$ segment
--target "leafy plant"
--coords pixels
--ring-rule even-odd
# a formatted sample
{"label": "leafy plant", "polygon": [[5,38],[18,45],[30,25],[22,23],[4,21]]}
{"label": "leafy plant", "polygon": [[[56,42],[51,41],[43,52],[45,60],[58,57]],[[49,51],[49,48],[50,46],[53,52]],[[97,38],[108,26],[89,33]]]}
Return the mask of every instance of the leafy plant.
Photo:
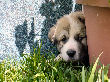
{"label": "leafy plant", "polygon": [[40,54],[40,52],[41,46],[36,50],[35,48],[34,51],[31,55],[23,54],[24,55],[22,59],[19,61],[17,61],[14,59],[10,61],[8,60],[3,60],[0,64],[0,80],[1,82],[6,81],[4,82],[11,81],[18,81],[23,82],[21,81],[28,82],[97,82],[95,81],[104,82],[108,82],[108,75],[107,77],[109,65],[106,66],[102,65],[102,67],[98,70],[96,70],[96,68],[98,64],[99,59],[100,55],[97,59],[94,65],[92,67],[92,65],[88,68],[83,67],[79,66],[74,66],[72,62],[71,63],[67,63],[63,61],[54,61],[55,56],[53,54],[46,56]]}

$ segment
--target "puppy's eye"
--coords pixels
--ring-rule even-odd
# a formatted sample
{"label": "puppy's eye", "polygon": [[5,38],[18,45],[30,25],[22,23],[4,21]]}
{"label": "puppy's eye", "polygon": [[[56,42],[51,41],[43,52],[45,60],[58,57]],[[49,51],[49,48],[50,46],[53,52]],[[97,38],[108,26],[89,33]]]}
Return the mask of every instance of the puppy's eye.
{"label": "puppy's eye", "polygon": [[78,35],[80,34],[77,34],[74,38],[76,39],[74,40],[81,41],[84,37]]}
{"label": "puppy's eye", "polygon": [[67,39],[66,36],[62,36],[64,37],[60,40],[63,42],[66,42]]}
{"label": "puppy's eye", "polygon": [[79,41],[80,41],[85,37],[79,37]]}

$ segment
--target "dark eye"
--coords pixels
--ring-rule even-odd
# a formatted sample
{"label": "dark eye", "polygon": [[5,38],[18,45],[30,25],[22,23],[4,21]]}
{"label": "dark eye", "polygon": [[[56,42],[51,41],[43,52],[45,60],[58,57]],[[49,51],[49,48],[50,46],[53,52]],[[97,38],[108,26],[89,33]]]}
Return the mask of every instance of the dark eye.
{"label": "dark eye", "polygon": [[80,41],[85,37],[79,37],[79,41]]}
{"label": "dark eye", "polygon": [[67,41],[67,40],[66,36],[63,36],[62,40],[60,41],[65,42]]}
{"label": "dark eye", "polygon": [[74,40],[81,41],[84,37],[78,35],[80,34],[77,34],[74,38],[76,39]]}

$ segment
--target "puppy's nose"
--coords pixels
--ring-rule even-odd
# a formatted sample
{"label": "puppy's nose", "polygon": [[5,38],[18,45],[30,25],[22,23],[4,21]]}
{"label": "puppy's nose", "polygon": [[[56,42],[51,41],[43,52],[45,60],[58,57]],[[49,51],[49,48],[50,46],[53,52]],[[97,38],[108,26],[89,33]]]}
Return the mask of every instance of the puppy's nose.
{"label": "puppy's nose", "polygon": [[71,50],[69,50],[66,52],[69,57],[73,57],[75,55],[76,51],[69,49]]}

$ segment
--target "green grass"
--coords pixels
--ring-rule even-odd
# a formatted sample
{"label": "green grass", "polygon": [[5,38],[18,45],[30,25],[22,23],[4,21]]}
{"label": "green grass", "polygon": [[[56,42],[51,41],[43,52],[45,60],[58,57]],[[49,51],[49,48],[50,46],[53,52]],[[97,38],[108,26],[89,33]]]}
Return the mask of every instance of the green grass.
{"label": "green grass", "polygon": [[46,59],[44,55],[40,55],[40,46],[37,50],[35,49],[33,53],[30,56],[26,54],[23,54],[23,59],[18,62],[14,60],[14,59],[10,61],[6,60],[3,60],[0,64],[0,82],[14,82],[33,82],[96,82],[98,80],[104,82],[108,82],[108,78],[107,73],[108,75],[108,69],[109,65],[107,66],[101,65],[103,66],[99,69],[96,69],[96,67],[98,64],[99,59],[100,55],[97,59],[94,65],[90,66],[87,70],[83,65],[83,67],[79,66],[74,67],[74,65],[72,65],[72,63],[69,64],[65,62],[61,61],[59,61],[55,62],[54,59],[55,58],[54,54],[48,55]]}

